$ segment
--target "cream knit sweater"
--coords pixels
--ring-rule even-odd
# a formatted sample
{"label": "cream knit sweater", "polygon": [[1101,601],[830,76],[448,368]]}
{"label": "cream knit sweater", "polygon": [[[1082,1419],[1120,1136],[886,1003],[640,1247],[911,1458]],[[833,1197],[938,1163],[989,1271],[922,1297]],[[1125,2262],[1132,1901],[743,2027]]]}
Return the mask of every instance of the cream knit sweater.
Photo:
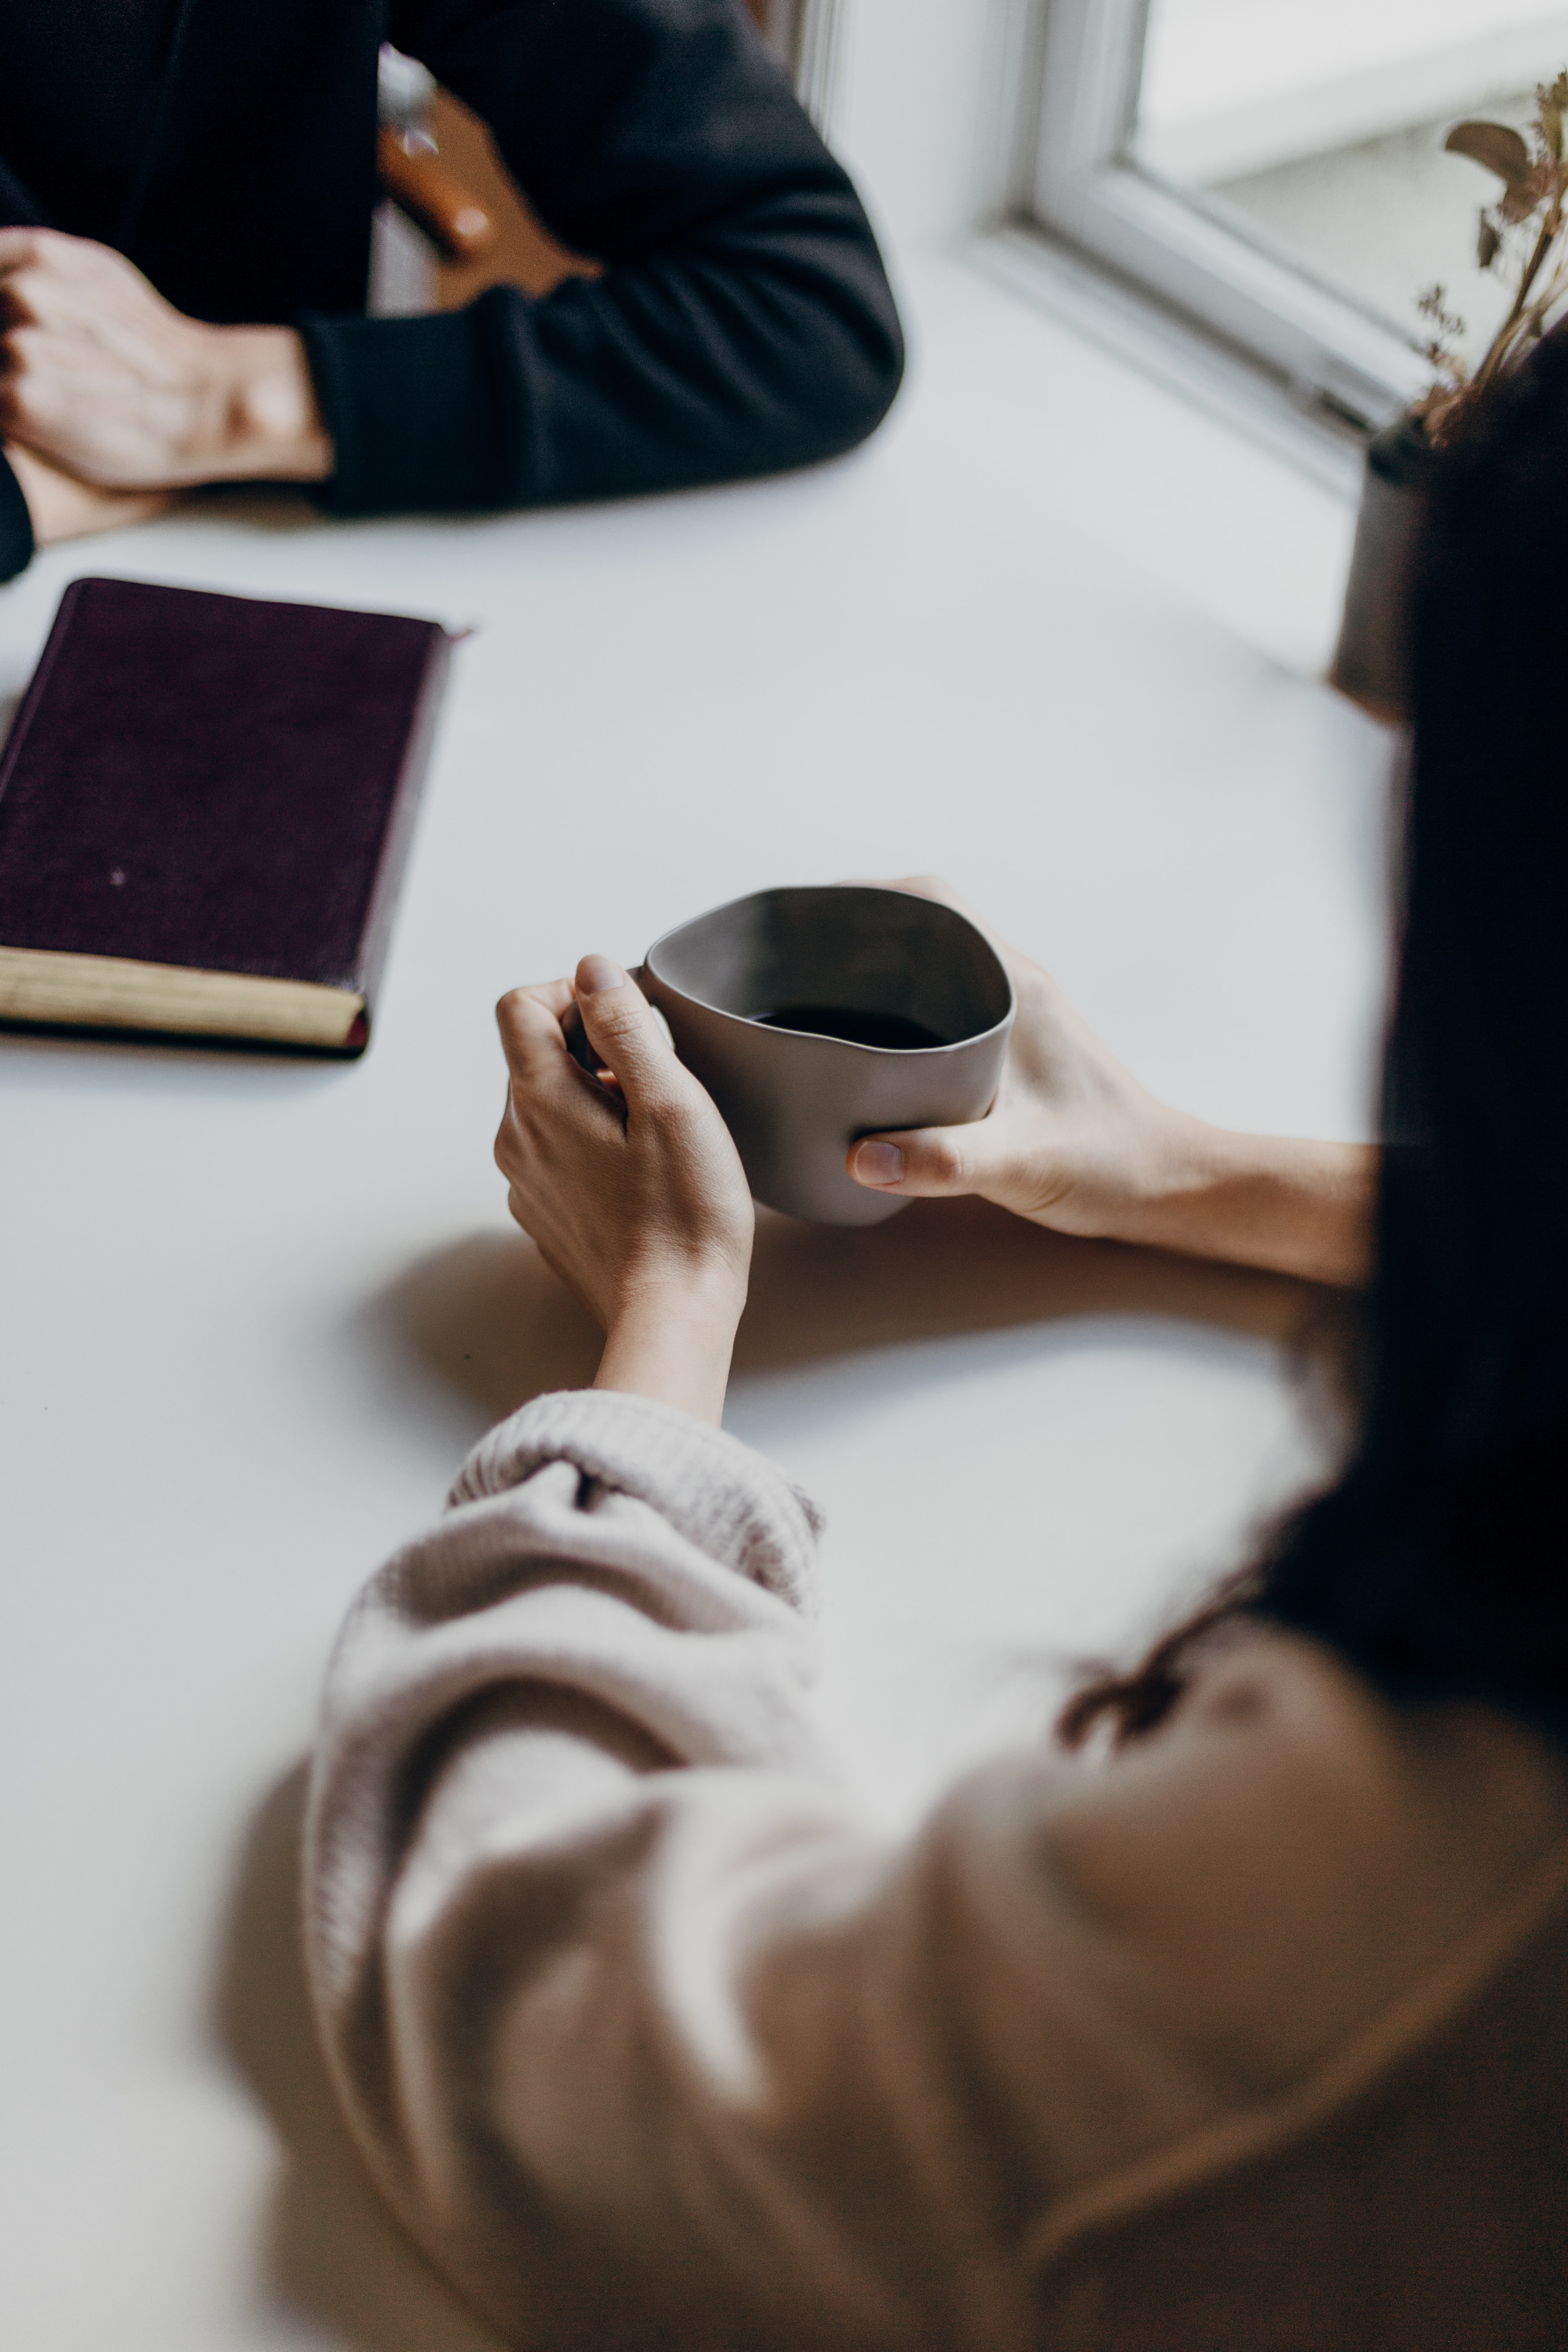
{"label": "cream knit sweater", "polygon": [[806,1706],[815,1513],[773,1467],[716,1430],[640,1399],[594,1391],[542,1398],[488,1437],[466,1465],[442,1524],[391,1560],[359,1599],[331,1665],[312,1793],[307,1894],[310,1967],[322,2035],[343,2102],[386,2193],[431,2254],[511,2341],[601,2352],[867,2352],[1060,2347],[1099,2352],[1561,2346],[1568,2333],[1568,1771],[1544,1742],[1479,1707],[1393,1708],[1312,1643],[1257,1631],[1215,1647],[1169,1726],[1109,1763],[1033,1750],[975,1773],[905,1846],[869,1833],[820,1751]]}

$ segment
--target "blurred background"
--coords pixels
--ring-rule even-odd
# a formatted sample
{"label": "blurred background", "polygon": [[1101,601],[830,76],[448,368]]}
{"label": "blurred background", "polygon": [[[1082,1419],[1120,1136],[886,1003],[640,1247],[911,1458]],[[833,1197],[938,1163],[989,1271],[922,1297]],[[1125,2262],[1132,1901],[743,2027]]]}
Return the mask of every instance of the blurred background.
{"label": "blurred background", "polygon": [[1176,188],[1224,207],[1228,219],[1406,335],[1416,331],[1415,295],[1436,281],[1445,284],[1469,329],[1467,348],[1483,346],[1507,307],[1503,283],[1476,275],[1478,210],[1498,185],[1471,162],[1442,152],[1446,133],[1458,119],[1478,114],[1523,127],[1534,111],[1536,84],[1568,62],[1568,11],[1556,0],[1152,0],[1130,159]]}

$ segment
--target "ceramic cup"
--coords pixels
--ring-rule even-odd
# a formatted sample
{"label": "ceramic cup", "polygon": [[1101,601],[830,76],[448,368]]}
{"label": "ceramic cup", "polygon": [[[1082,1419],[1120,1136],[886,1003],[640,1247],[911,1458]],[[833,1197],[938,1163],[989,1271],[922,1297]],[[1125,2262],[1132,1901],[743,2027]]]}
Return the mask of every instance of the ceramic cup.
{"label": "ceramic cup", "polygon": [[[755,1199],[789,1214],[835,1225],[875,1225],[908,1203],[855,1184],[844,1164],[852,1140],[869,1132],[969,1122],[984,1116],[995,1096],[1016,1008],[1011,979],[993,947],[974,924],[947,906],[896,889],[843,886],[770,889],[730,903],[672,929],[656,943],[634,978],[668,1023],[678,1055],[710,1093],[733,1136]],[[857,1034],[822,1034],[835,1023]]]}

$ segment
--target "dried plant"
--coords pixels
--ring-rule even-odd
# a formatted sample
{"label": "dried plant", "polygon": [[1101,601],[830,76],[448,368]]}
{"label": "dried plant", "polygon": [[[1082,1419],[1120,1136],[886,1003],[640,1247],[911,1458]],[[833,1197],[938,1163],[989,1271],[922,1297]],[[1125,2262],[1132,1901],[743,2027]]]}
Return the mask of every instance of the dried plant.
{"label": "dried plant", "polygon": [[1568,292],[1568,163],[1564,155],[1568,107],[1568,69],[1537,90],[1537,110],[1527,132],[1481,120],[1462,121],[1449,132],[1445,148],[1480,163],[1502,184],[1502,194],[1480,211],[1477,257],[1479,268],[1504,278],[1515,288],[1510,310],[1489,349],[1472,370],[1459,352],[1465,322],[1448,309],[1446,289],[1436,285],[1420,297],[1417,308],[1432,331],[1423,349],[1436,380],[1413,412],[1436,446],[1451,436],[1489,388],[1545,333]]}

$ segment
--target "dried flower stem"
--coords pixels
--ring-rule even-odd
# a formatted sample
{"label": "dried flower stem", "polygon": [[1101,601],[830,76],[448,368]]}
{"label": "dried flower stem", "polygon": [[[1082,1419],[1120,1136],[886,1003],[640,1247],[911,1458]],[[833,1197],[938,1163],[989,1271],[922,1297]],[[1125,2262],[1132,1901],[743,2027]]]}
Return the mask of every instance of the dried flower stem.
{"label": "dried flower stem", "polygon": [[1502,182],[1502,195],[1481,212],[1479,257],[1481,268],[1496,273],[1510,248],[1510,232],[1533,226],[1536,230],[1507,316],[1477,367],[1468,368],[1458,348],[1464,323],[1447,309],[1444,289],[1434,286],[1416,306],[1436,331],[1424,350],[1437,380],[1413,413],[1434,446],[1447,439],[1501,374],[1519,363],[1528,348],[1546,331],[1553,311],[1568,294],[1568,257],[1563,250],[1568,217],[1568,163],[1563,156],[1568,113],[1568,68],[1552,84],[1540,87],[1529,139],[1507,126],[1483,121],[1460,122],[1449,134],[1446,147],[1482,164]]}

